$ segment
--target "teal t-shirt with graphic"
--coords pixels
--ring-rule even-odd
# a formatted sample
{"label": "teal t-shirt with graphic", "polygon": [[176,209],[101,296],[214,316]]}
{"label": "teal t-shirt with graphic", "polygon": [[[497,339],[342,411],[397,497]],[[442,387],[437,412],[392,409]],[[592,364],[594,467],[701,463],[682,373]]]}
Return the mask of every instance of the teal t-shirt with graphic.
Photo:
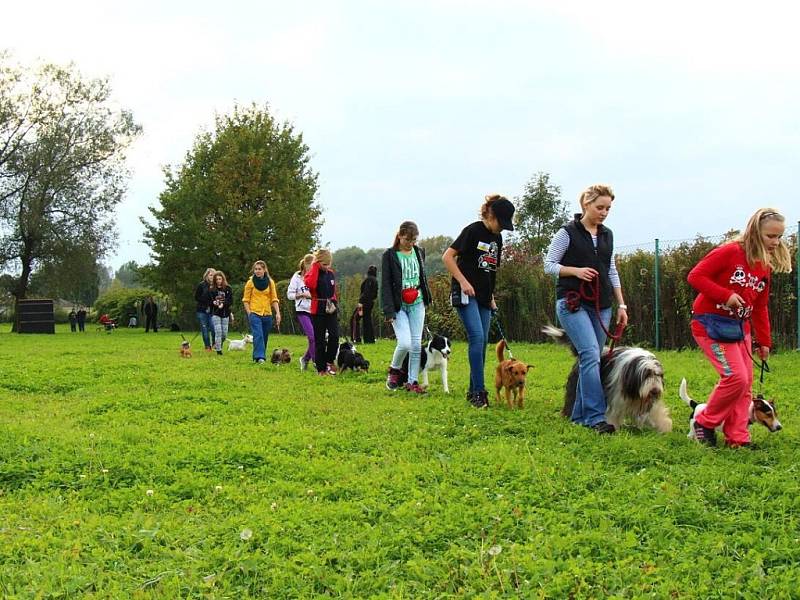
{"label": "teal t-shirt with graphic", "polygon": [[[406,254],[400,251],[396,252],[401,267],[402,289],[411,288],[418,288],[420,283],[420,272],[419,263],[416,257],[416,253],[412,250],[411,254]],[[422,301],[422,295],[420,292],[415,300],[411,305],[416,304]]]}

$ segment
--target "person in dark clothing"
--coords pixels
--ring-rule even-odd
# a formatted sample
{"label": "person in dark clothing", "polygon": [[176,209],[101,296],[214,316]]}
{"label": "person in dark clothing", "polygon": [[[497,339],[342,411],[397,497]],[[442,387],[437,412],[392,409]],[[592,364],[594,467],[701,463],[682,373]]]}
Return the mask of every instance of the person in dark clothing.
{"label": "person in dark clothing", "polygon": [[359,325],[363,319],[363,343],[375,343],[375,337],[372,316],[373,307],[378,295],[377,267],[372,265],[368,268],[366,278],[362,281],[360,289],[360,295],[354,318],[353,337],[356,342],[362,341],[361,331]]}
{"label": "person in dark clothing", "polygon": [[209,290],[213,282],[214,268],[207,268],[204,273],[203,278],[196,288],[194,297],[196,301],[196,317],[199,323],[205,350],[211,352],[214,341],[214,335],[213,326],[211,320],[211,310],[209,304]]}
{"label": "person in dark clothing", "polygon": [[76,312],[75,308],[73,307],[68,315],[68,318],[71,332],[76,332],[77,315]]}
{"label": "person in dark clothing", "polygon": [[76,317],[79,331],[81,332],[85,332],[85,324],[87,313],[85,307],[81,306],[76,313]]}
{"label": "person in dark clothing", "polygon": [[501,230],[513,231],[513,218],[515,207],[507,198],[499,195],[486,196],[480,211],[481,220],[466,226],[443,255],[443,263],[452,276],[451,285],[451,303],[456,309],[467,333],[470,370],[470,381],[467,400],[476,408],[488,408],[488,396],[484,379],[485,353],[492,313],[497,307],[494,296],[497,269],[501,259],[503,242]]}
{"label": "person in dark clothing", "polygon": [[314,262],[304,277],[304,281],[311,295],[310,311],[314,328],[315,346],[315,365],[320,376],[335,375],[337,371],[334,363],[336,359],[339,339],[339,332],[337,315],[338,311],[338,298],[335,274],[332,268],[332,253],[326,248],[321,248],[315,254]]}
{"label": "person in dark clothing", "polygon": [[158,306],[154,300],[153,296],[149,296],[143,307],[143,311],[145,316],[145,333],[149,332],[151,325],[154,333],[158,331],[157,318],[158,310]]}

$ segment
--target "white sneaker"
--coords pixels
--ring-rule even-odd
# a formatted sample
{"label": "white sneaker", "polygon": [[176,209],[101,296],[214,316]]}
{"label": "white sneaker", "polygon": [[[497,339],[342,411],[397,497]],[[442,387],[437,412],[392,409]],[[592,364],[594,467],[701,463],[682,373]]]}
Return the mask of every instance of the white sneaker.
{"label": "white sneaker", "polygon": [[303,371],[307,370],[308,361],[303,358],[305,357],[302,357],[298,358],[300,366],[300,370]]}

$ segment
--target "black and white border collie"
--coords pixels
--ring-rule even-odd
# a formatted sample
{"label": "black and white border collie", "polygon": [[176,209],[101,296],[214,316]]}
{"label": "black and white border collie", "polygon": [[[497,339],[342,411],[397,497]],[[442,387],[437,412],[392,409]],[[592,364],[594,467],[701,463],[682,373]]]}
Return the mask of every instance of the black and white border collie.
{"label": "black and white border collie", "polygon": [[[621,346],[615,348],[610,355],[607,347],[603,349],[600,366],[601,372],[601,380],[607,401],[606,421],[617,429],[627,420],[639,429],[648,426],[661,433],[671,432],[673,423],[667,408],[663,403],[664,381],[664,370],[659,360],[650,352],[641,348]],[[576,360],[568,377],[565,389],[565,399],[561,414],[567,417],[571,416],[576,396],[579,369],[579,365],[574,347],[569,344],[576,356]],[[546,325],[541,331],[556,341],[563,343],[569,343],[564,330]]]}
{"label": "black and white border collie", "polygon": [[339,372],[342,373],[348,369],[355,372],[363,371],[368,372],[370,363],[364,357],[357,349],[355,345],[349,338],[345,338],[345,341],[341,342],[338,348],[337,355],[337,363]]}
{"label": "black and white border collie", "polygon": [[[420,384],[426,388],[429,384],[428,372],[438,369],[441,375],[443,390],[445,393],[449,393],[448,380],[448,362],[451,351],[450,341],[447,336],[436,334],[431,334],[429,330],[428,333],[431,339],[426,343],[422,345],[422,351],[420,361]],[[407,355],[404,360],[402,366],[402,374],[403,382],[407,381],[408,366],[409,356]]]}

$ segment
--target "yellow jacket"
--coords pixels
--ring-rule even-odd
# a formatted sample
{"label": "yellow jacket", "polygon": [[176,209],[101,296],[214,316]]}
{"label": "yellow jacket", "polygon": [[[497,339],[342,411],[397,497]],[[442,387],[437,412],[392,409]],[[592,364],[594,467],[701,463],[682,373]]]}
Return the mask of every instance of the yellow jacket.
{"label": "yellow jacket", "polygon": [[272,315],[272,303],[279,301],[274,279],[270,278],[269,286],[265,290],[261,291],[255,288],[252,277],[248,279],[245,285],[242,302],[249,303],[250,312],[254,313],[261,316],[267,316]]}

